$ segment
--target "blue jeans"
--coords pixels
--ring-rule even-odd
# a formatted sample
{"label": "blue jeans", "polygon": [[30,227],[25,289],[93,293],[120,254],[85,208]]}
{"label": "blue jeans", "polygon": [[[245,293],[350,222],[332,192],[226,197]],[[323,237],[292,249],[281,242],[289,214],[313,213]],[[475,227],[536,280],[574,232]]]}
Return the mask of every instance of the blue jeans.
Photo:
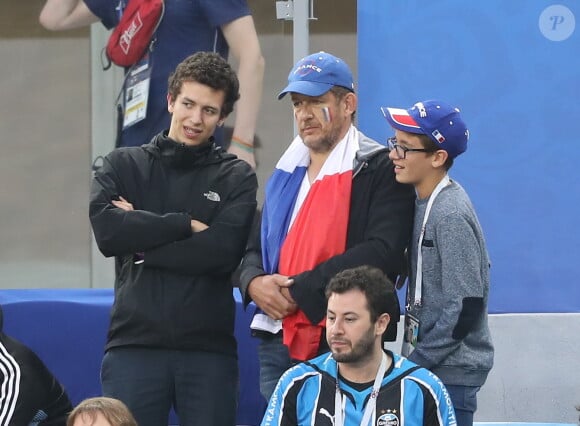
{"label": "blue jeans", "polygon": [[203,352],[128,347],[111,349],[104,355],[101,372],[101,381],[104,395],[121,400],[128,406],[140,426],[154,426],[167,425],[170,409],[174,407],[182,426],[206,425],[213,426],[235,426],[236,416],[238,385],[238,369],[237,360],[233,357],[220,354]]}
{"label": "blue jeans", "polygon": [[474,414],[477,408],[477,393],[481,387],[472,386],[450,385],[445,385],[448,391],[455,410],[457,426],[472,426]]}
{"label": "blue jeans", "polygon": [[282,342],[282,334],[280,333],[271,337],[261,338],[258,347],[258,355],[260,367],[260,391],[268,402],[274,391],[279,379],[282,375],[292,364],[287,347]]}

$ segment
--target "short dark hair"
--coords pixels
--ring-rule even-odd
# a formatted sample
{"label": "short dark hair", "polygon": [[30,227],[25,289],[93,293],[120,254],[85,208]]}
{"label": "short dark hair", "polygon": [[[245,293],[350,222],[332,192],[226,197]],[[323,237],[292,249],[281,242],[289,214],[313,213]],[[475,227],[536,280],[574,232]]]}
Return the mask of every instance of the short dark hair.
{"label": "short dark hair", "polygon": [[344,87],[340,86],[331,86],[333,87],[329,90],[339,99],[341,99],[350,93],[354,93],[354,91]]}
{"label": "short dark hair", "polygon": [[169,77],[168,82],[168,93],[173,101],[177,98],[181,91],[184,82],[196,82],[210,87],[215,90],[220,90],[224,92],[225,96],[224,103],[221,110],[221,118],[228,116],[233,110],[235,102],[239,99],[239,82],[237,76],[229,64],[219,54],[211,52],[197,52],[183,60]]}
{"label": "short dark hair", "polygon": [[[340,102],[344,97],[350,93],[354,93],[354,91],[342,86],[333,86],[329,91],[335,96],[338,102]],[[355,110],[351,116],[352,123],[353,121],[354,123],[356,112]]]}
{"label": "short dark hair", "polygon": [[355,268],[343,270],[335,275],[330,281],[326,289],[326,294],[327,300],[333,293],[342,294],[355,289],[360,291],[365,294],[370,315],[371,321],[376,322],[380,315],[387,313],[390,315],[392,323],[396,324],[399,317],[399,305],[397,297],[395,293],[394,286],[390,279],[378,268],[366,265],[355,267]]}
{"label": "short dark hair", "polygon": [[[443,149],[427,135],[423,134],[417,134],[423,147],[428,150],[434,152]],[[453,165],[454,159],[449,155],[444,165],[445,170],[449,170]]]}

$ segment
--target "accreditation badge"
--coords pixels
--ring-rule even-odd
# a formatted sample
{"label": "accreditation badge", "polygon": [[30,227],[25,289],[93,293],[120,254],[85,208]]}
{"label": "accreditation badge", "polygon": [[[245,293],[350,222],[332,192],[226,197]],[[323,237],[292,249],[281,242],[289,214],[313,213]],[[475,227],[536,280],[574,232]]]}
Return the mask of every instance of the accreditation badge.
{"label": "accreditation badge", "polygon": [[146,118],[147,105],[148,101],[151,76],[151,65],[147,54],[143,59],[138,62],[129,72],[126,78],[124,98],[124,106],[123,129],[131,126],[136,123],[141,121]]}
{"label": "accreditation badge", "polygon": [[411,314],[407,313],[405,315],[405,324],[402,349],[402,356],[408,357],[412,353],[415,348],[417,344],[420,324],[419,320]]}

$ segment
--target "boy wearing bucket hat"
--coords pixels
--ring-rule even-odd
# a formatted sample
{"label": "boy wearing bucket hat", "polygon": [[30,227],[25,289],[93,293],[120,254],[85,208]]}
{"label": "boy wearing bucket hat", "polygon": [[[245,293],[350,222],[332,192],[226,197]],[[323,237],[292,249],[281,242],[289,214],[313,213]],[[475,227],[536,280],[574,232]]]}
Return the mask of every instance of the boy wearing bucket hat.
{"label": "boy wearing bucket hat", "polygon": [[494,351],[488,326],[487,309],[489,285],[489,260],[482,230],[468,195],[462,187],[448,176],[448,172],[457,156],[466,151],[469,133],[458,109],[436,99],[418,102],[408,109],[385,107],[381,110],[395,132],[395,136],[388,139],[389,155],[395,166],[395,174],[398,182],[414,185],[417,194],[413,234],[410,246],[410,274],[406,302],[405,329],[402,354],[418,364],[433,371],[447,387],[456,411],[458,426],[471,426],[477,405],[476,394],[485,381],[493,363]]}

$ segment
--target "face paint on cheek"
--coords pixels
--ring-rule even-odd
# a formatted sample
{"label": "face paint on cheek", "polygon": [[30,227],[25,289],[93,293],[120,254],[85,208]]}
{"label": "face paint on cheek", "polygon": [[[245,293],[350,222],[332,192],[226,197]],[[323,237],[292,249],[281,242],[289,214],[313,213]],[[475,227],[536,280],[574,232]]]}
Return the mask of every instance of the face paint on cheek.
{"label": "face paint on cheek", "polygon": [[327,107],[322,107],[321,109],[323,117],[325,122],[330,122],[331,120],[331,113],[329,108]]}

